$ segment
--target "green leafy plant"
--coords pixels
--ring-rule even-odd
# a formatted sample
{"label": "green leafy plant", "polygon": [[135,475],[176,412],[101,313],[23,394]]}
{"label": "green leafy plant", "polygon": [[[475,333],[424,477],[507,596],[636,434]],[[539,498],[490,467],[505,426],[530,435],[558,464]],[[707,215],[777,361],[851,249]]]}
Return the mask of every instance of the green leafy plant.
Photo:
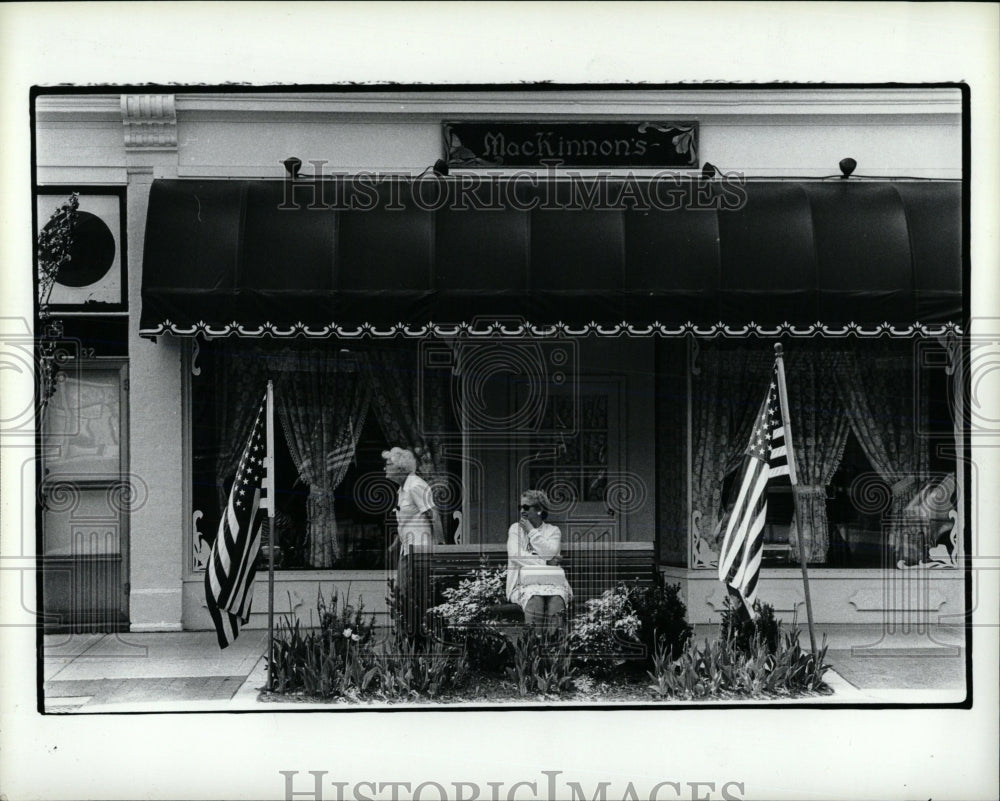
{"label": "green leafy plant", "polygon": [[457,586],[443,589],[444,602],[428,610],[428,621],[435,638],[440,642],[464,646],[471,667],[488,673],[501,672],[508,666],[512,657],[512,648],[508,632],[510,624],[498,617],[497,610],[506,604],[506,575],[504,569],[492,569],[482,566],[468,577],[460,580]]}
{"label": "green leafy plant", "polygon": [[769,652],[773,654],[777,651],[781,638],[780,622],[775,618],[773,606],[758,600],[754,603],[755,620],[750,618],[741,607],[739,602],[734,603],[731,597],[727,595],[721,615],[720,636],[723,640],[732,640],[736,647],[745,652],[750,652],[755,638],[759,639],[765,643]]}
{"label": "green leafy plant", "polygon": [[640,633],[641,621],[634,606],[635,588],[620,582],[617,586],[586,602],[584,612],[572,619],[569,637],[569,646],[578,664],[591,673],[606,674],[623,665],[629,656],[636,658],[642,655]]}
{"label": "green leafy plant", "polygon": [[374,654],[371,666],[362,673],[361,686],[362,693],[376,693],[385,699],[398,699],[426,697],[434,698],[449,690],[459,688],[465,684],[469,675],[468,663],[462,649],[451,647],[432,641],[425,648],[419,647],[415,641],[399,629],[394,629],[392,637]]}
{"label": "green leafy plant", "polygon": [[587,602],[585,611],[573,619],[569,642],[578,663],[591,674],[606,675],[622,668],[643,670],[652,666],[657,647],[664,643],[670,656],[675,657],[681,653],[691,636],[692,630],[686,619],[686,607],[680,597],[680,586],[667,584],[659,575],[653,585],[645,587],[622,583]]}
{"label": "green leafy plant", "polygon": [[79,215],[79,195],[73,192],[52,214],[36,238],[36,250],[38,267],[39,337],[38,342],[39,362],[38,375],[40,412],[44,412],[57,387],[58,376],[57,342],[64,335],[61,321],[53,320],[49,308],[51,293],[61,267],[70,261],[73,238]]}
{"label": "green leafy plant", "polygon": [[513,642],[513,662],[507,669],[507,677],[513,681],[522,697],[532,694],[559,694],[573,690],[577,671],[564,635],[559,634],[541,639],[531,627],[525,626]]}
{"label": "green leafy plant", "polygon": [[680,584],[667,584],[659,572],[652,586],[638,589],[631,595],[631,603],[640,622],[639,638],[645,649],[647,667],[652,664],[657,646],[664,644],[668,647],[671,657],[676,658],[683,650],[692,635],[692,628],[686,620],[686,606],[680,596]]}
{"label": "green leafy plant", "polygon": [[832,691],[822,679],[830,666],[825,662],[828,647],[825,641],[815,656],[801,647],[798,630],[782,631],[780,621],[775,621],[776,643],[772,651],[770,638],[771,628],[761,628],[745,640],[732,625],[718,639],[699,645],[689,641],[678,657],[672,659],[667,641],[661,639],[654,651],[649,688],[655,697],[687,700],[714,697],[777,697],[810,693],[827,694]]}
{"label": "green leafy plant", "polygon": [[374,698],[395,699],[435,697],[446,691],[462,686],[468,677],[468,664],[462,649],[417,640],[398,627],[389,628],[387,640],[376,642],[373,616],[365,617],[361,601],[355,606],[339,603],[335,592],[329,601],[319,592],[315,609],[315,618],[310,614],[310,627],[304,627],[299,619],[284,614],[277,628],[269,665],[273,675],[273,691],[282,694],[299,694],[323,699],[345,697],[355,699]]}
{"label": "green leafy plant", "polygon": [[432,608],[428,612],[439,617],[452,626],[465,626],[491,619],[491,609],[506,602],[506,574],[504,569],[489,569],[481,567],[469,577],[461,579],[455,587],[445,588],[442,592],[444,602]]}
{"label": "green leafy plant", "polygon": [[328,601],[319,590],[315,609],[317,626],[303,627],[300,620],[286,613],[278,622],[268,664],[271,690],[281,693],[303,693],[319,697],[333,697],[347,694],[360,686],[369,662],[374,626],[374,615],[365,618],[363,605],[338,604],[338,597],[335,590]]}

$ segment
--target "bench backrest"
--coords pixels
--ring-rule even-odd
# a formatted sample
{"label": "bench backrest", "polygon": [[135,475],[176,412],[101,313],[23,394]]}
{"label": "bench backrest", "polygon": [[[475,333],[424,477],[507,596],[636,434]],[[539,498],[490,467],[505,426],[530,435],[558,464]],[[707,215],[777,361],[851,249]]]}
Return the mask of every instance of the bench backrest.
{"label": "bench backrest", "polygon": [[[643,586],[652,586],[656,572],[653,543],[648,542],[609,543],[582,543],[564,544],[561,550],[562,565],[574,595],[569,611],[570,616],[583,611],[587,600],[594,598],[623,581]],[[413,572],[424,571],[423,575],[429,576],[431,605],[443,602],[442,589],[457,586],[458,582],[483,566],[489,569],[506,569],[507,561],[506,545],[498,543],[486,543],[474,545],[411,546],[409,563]]]}

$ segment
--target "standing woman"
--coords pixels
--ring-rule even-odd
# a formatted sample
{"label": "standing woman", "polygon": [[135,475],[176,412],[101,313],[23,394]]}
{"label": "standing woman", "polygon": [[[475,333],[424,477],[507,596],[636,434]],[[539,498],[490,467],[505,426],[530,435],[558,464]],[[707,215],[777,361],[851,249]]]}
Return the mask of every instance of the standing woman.
{"label": "standing woman", "polygon": [[549,499],[542,490],[527,490],[520,497],[520,517],[508,530],[507,598],[523,608],[526,622],[533,626],[541,627],[549,633],[555,633],[564,617],[572,592],[560,563],[561,532],[559,528],[547,522]]}
{"label": "standing woman", "polygon": [[417,464],[414,453],[407,449],[395,447],[382,452],[386,476],[398,486],[396,509],[397,532],[389,548],[390,554],[397,546],[399,550],[396,586],[402,606],[403,617],[409,634],[416,635],[420,630],[421,616],[427,605],[428,577],[421,572],[412,574],[409,562],[409,546],[427,546],[444,543],[443,529],[435,507],[430,486],[416,474]]}

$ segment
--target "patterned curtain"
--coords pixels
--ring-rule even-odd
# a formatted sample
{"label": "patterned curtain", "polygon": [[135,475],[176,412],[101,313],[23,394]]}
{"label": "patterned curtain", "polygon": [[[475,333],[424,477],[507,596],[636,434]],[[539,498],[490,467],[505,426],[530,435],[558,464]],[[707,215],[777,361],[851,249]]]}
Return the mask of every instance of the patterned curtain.
{"label": "patterned curtain", "polygon": [[836,374],[838,391],[848,414],[849,422],[866,455],[880,477],[890,486],[892,494],[889,515],[889,544],[897,561],[919,562],[923,556],[913,528],[904,524],[904,509],[926,479],[928,470],[928,450],[926,441],[918,436],[918,431],[925,430],[914,417],[914,355],[910,343],[868,342],[863,351],[845,360]]}
{"label": "patterned curtain", "polygon": [[766,348],[732,350],[702,346],[699,369],[692,378],[692,417],[693,439],[692,470],[692,516],[698,515],[700,540],[695,542],[694,567],[708,567],[717,556],[720,525],[724,512],[723,484],[727,475],[740,464],[766,385],[771,356]]}
{"label": "patterned curtain", "polygon": [[255,415],[266,389],[267,372],[265,363],[257,349],[226,341],[212,344],[217,353],[217,367],[214,371],[213,399],[216,437],[215,462],[214,472],[217,489],[219,509],[224,509],[227,499],[227,483],[235,474],[241,454],[241,449],[249,434]]}
{"label": "patterned curtain", "polygon": [[361,374],[356,356],[332,350],[296,350],[288,349],[273,357],[280,363],[275,366],[279,376],[275,389],[277,413],[286,436],[291,456],[302,480],[308,485],[310,493],[307,503],[307,561],[312,568],[331,568],[343,551],[338,536],[334,505],[335,493],[352,461],[368,407],[370,391]]}
{"label": "patterned curtain", "polygon": [[793,488],[795,519],[789,537],[792,560],[801,562],[796,526],[801,528],[808,563],[826,563],[829,543],[826,490],[841,462],[850,427],[838,393],[836,376],[848,357],[842,352],[810,349],[793,351],[786,359],[786,380],[798,485]]}
{"label": "patterned curtain", "polygon": [[[371,394],[372,410],[389,446],[403,447],[413,450],[418,459],[418,472],[431,484],[438,510],[456,505],[456,498],[452,497],[459,483],[449,479],[438,432],[449,430],[446,422],[450,391],[446,377],[433,371],[419,372],[416,350],[382,347],[369,350],[363,364]],[[450,530],[445,523],[444,532]]]}

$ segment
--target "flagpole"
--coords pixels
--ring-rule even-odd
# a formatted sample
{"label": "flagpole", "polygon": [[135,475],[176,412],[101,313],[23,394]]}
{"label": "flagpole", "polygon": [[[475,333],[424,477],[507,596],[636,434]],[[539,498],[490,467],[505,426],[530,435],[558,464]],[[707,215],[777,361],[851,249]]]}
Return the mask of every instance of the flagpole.
{"label": "flagpole", "polygon": [[277,543],[277,530],[275,517],[276,501],[273,449],[274,438],[273,419],[273,383],[268,379],[266,393],[266,431],[265,476],[267,491],[267,503],[269,526],[268,571],[268,608],[267,689],[272,691],[274,680],[273,651],[274,627],[274,556]]}
{"label": "flagpole", "polygon": [[[783,361],[783,346],[779,343],[775,343],[774,347],[778,377],[778,391],[784,429],[784,438],[786,449],[790,483],[793,487],[797,485],[796,469],[791,426],[787,398],[787,394]],[[801,568],[811,649],[814,658],[817,652],[807,567],[808,558],[805,550],[801,520],[796,519],[796,527]]]}

